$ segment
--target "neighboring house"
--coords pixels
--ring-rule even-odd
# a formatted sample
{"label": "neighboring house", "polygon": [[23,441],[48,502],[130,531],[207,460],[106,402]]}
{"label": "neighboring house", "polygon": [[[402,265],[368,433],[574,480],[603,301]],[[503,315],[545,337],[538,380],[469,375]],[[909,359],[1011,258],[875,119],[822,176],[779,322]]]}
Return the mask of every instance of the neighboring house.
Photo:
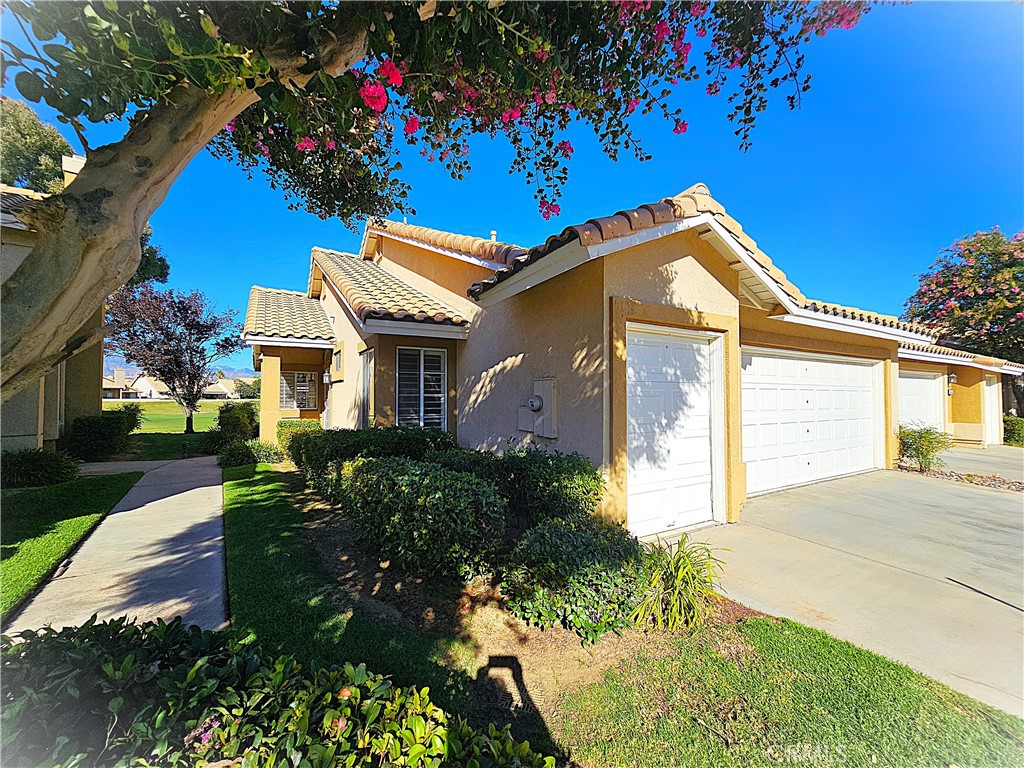
{"label": "neighboring house", "polygon": [[[36,384],[24,389],[3,404],[0,410],[0,445],[5,449],[35,448],[53,445],[74,418],[101,413],[102,343],[103,307],[97,307],[96,314],[74,334],[73,340],[87,340],[83,345],[69,352],[69,356]],[[17,218],[16,213],[47,195],[29,190],[0,185],[0,282],[7,282],[33,247],[37,234]],[[70,182],[83,166],[84,157],[64,157],[65,183]]]}
{"label": "neighboring house", "polygon": [[237,389],[239,384],[242,383],[251,385],[256,377],[240,377],[235,379],[223,378],[214,380],[206,389],[203,394],[204,399],[241,399]]}
{"label": "neighboring house", "polygon": [[104,400],[114,400],[139,399],[140,393],[126,382],[126,369],[122,368],[115,368],[109,377],[104,375],[102,378],[102,396]]}
{"label": "neighboring house", "polygon": [[527,442],[562,451],[580,451],[600,466],[608,481],[602,513],[642,536],[737,519],[747,496],[895,464],[903,367],[936,366],[943,377],[955,372],[944,423],[962,439],[980,444],[1000,443],[1001,433],[984,415],[1000,411],[999,389],[987,386],[985,377],[1024,373],[1024,367],[936,348],[931,329],[893,317],[807,299],[700,183],[674,197],[567,228],[532,249],[390,221],[367,226],[358,255],[313,248],[306,292],[252,287],[243,333],[262,376],[260,438],[274,441],[277,421],[284,418],[320,419],[326,428],[392,424],[446,428],[465,446],[492,449]]}
{"label": "neighboring house", "polygon": [[171,399],[170,390],[163,382],[143,372],[137,375],[132,381],[130,386],[138,392],[140,397],[144,399],[158,399],[167,400]]}

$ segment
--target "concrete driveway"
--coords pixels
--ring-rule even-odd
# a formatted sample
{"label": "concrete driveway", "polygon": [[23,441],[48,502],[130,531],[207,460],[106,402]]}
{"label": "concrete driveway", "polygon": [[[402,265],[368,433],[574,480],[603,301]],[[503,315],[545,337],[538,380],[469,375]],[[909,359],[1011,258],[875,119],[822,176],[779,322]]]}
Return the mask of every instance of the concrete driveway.
{"label": "concrete driveway", "polygon": [[1010,480],[1024,481],[1024,448],[1006,445],[999,445],[983,449],[977,448],[954,447],[940,455],[947,469],[966,474],[974,473],[988,475],[998,475]]}
{"label": "concrete driveway", "polygon": [[759,610],[797,620],[904,663],[971,696],[1019,716],[1024,714],[1024,496],[901,472],[878,471],[751,499],[744,508],[742,522],[693,534],[714,546],[731,550],[720,554],[726,563],[723,586],[729,597]]}

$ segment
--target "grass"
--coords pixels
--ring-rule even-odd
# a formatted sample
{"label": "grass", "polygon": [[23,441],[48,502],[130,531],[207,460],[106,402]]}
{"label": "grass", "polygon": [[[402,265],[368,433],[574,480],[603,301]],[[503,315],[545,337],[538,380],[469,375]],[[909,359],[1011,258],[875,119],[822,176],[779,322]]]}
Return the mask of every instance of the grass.
{"label": "grass", "polygon": [[42,583],[141,477],[143,473],[130,473],[83,478],[52,486],[34,489],[3,491],[0,496],[3,512],[0,521],[0,619],[6,619],[37,586]]}
{"label": "grass", "polygon": [[[975,701],[905,667],[813,629],[789,621],[755,617],[734,625],[714,625],[690,636],[672,636],[657,657],[634,653],[612,669],[601,683],[562,693],[556,722],[548,722],[555,747],[583,766],[767,766],[782,764],[877,766],[1017,765],[1024,761],[1024,722]],[[445,708],[479,722],[465,674],[448,666],[459,653],[455,643],[367,614],[342,602],[302,536],[302,513],[288,501],[288,476],[266,465],[225,470],[225,531],[229,595],[235,631],[253,632],[261,641],[308,660],[326,662],[363,661],[374,671],[392,675],[400,685],[430,685],[432,696]]]}
{"label": "grass", "polygon": [[184,458],[186,454],[182,444],[187,444],[187,456],[199,455],[203,432],[216,424],[218,407],[225,401],[209,400],[200,402],[200,410],[194,416],[195,434],[184,435],[185,417],[178,405],[174,401],[151,400],[135,400],[131,401],[105,401],[102,406],[106,410],[111,410],[127,402],[142,404],[145,418],[141,428],[131,436],[128,454],[121,458],[131,460],[159,460]]}
{"label": "grass", "polygon": [[429,686],[433,700],[446,709],[470,715],[468,677],[444,664],[454,642],[426,634],[355,607],[342,598],[303,540],[301,512],[289,502],[288,495],[294,492],[283,473],[267,465],[224,469],[224,518],[229,601],[233,630],[243,634],[254,633],[262,645],[292,654],[306,662],[314,660],[323,663],[365,662],[370,670],[391,675],[399,685]]}

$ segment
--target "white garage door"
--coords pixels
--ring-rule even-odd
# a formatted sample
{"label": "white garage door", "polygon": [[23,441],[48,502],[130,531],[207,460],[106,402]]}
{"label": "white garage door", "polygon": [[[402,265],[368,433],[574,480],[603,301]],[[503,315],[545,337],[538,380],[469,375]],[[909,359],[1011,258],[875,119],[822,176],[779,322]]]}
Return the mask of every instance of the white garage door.
{"label": "white garage door", "polygon": [[747,492],[752,494],[871,469],[876,466],[875,444],[880,418],[877,414],[873,365],[849,359],[791,355],[745,349],[742,354],[743,456],[747,469]]}
{"label": "white garage door", "polygon": [[639,537],[711,521],[713,517],[713,493],[712,380],[720,387],[709,337],[633,329],[627,331],[627,430],[628,460],[627,483],[629,529]]}
{"label": "white garage door", "polygon": [[901,424],[932,427],[941,431],[945,430],[943,413],[945,396],[941,374],[935,374],[901,370],[899,376],[899,420]]}

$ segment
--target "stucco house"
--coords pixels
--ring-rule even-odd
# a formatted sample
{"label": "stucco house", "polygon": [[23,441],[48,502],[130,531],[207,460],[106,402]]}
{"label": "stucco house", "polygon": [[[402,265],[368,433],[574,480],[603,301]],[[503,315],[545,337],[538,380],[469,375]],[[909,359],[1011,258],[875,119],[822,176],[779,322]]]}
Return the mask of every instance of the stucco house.
{"label": "stucco house", "polygon": [[167,400],[171,399],[170,390],[163,382],[156,378],[148,375],[144,371],[135,376],[131,383],[131,387],[140,393],[140,397],[144,399],[160,399]]}
{"label": "stucco house", "polygon": [[737,519],[747,496],[895,464],[899,421],[930,418],[934,407],[946,428],[963,441],[985,446],[1002,440],[992,414],[1001,413],[999,376],[1024,373],[1024,367],[939,347],[931,329],[892,317],[807,298],[699,183],[676,196],[569,227],[532,249],[393,221],[368,224],[357,255],[314,247],[305,292],[252,287],[243,333],[262,377],[261,438],[273,441],[279,419],[320,419],[326,428],[395,424],[448,429],[465,446],[500,450],[510,440],[587,454],[609,480],[602,513],[642,536]]}
{"label": "stucco house", "polygon": [[[9,450],[53,446],[68,424],[76,418],[101,413],[102,344],[103,310],[98,306],[96,312],[73,336],[74,347],[68,349],[68,356],[51,372],[4,403],[0,412],[0,446]],[[6,283],[34,246],[37,234],[18,218],[18,212],[47,195],[32,190],[0,185],[0,282]],[[85,161],[83,157],[64,157],[63,164],[65,183],[69,183],[80,170]]]}
{"label": "stucco house", "polygon": [[139,399],[140,395],[139,391],[132,387],[126,380],[126,369],[118,367],[113,369],[111,376],[102,376],[102,396],[104,400],[114,400]]}

